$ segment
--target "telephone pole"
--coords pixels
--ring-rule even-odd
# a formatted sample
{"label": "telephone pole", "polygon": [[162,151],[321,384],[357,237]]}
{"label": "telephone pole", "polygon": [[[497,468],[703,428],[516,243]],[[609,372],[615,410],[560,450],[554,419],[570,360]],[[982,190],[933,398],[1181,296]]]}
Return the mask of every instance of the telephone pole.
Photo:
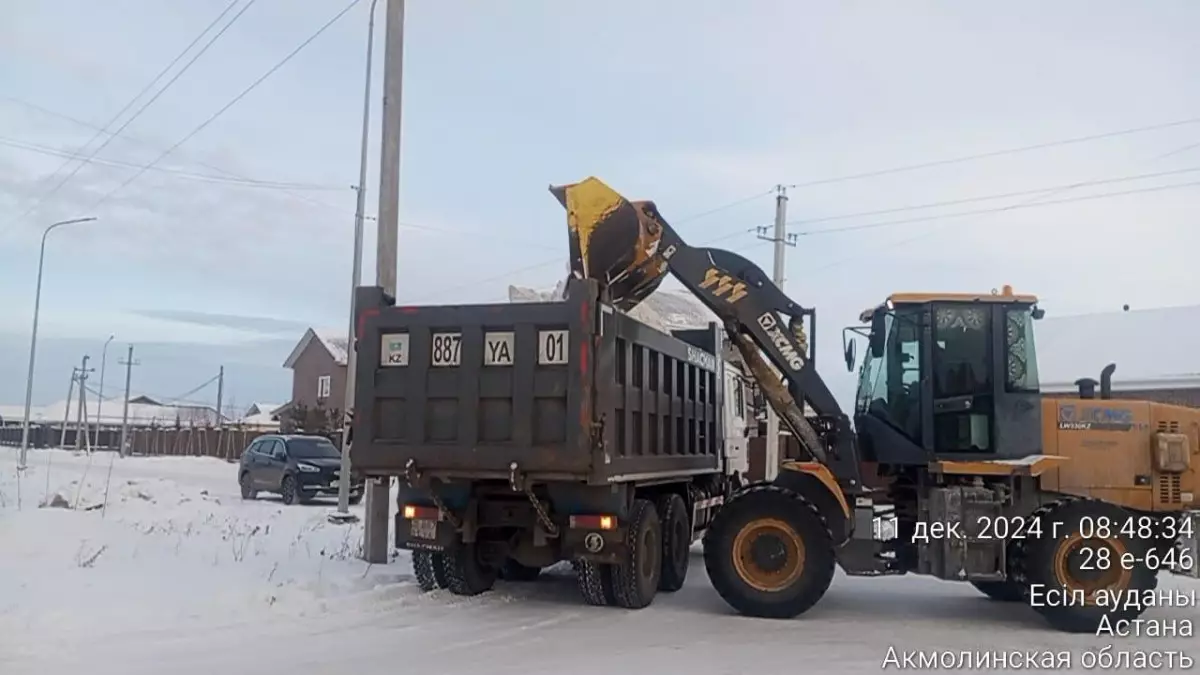
{"label": "telephone pole", "polygon": [[218,388],[216,406],[216,416],[215,425],[219,427],[222,426],[222,407],[224,388],[224,367],[220,366],[218,377]]}
{"label": "telephone pole", "polygon": [[126,360],[117,362],[121,365],[126,366],[125,388],[123,409],[119,452],[122,457],[126,456],[128,419],[132,367],[140,364],[133,359],[133,354],[134,348],[131,343],[128,347]]}
{"label": "telephone pole", "polygon": [[75,447],[77,451],[83,448],[83,435],[87,433],[85,426],[84,409],[84,401],[86,397],[86,383],[88,370],[87,365],[90,356],[83,355],[79,372],[79,398],[78,402]]}
{"label": "telephone pole", "polygon": [[[786,211],[787,207],[787,187],[779,184],[776,188],[776,205],[774,225],[771,236],[767,236],[767,226],[758,227],[758,238],[774,244],[773,274],[771,279],[781,290],[785,289],[786,252],[787,246],[796,246],[796,235],[787,233]],[[767,405],[767,427],[764,463],[764,480],[774,480],[777,474],[780,461],[780,440],[778,415],[772,406]]]}
{"label": "telephone pole", "polygon": [[59,449],[65,447],[65,442],[70,413],[70,409],[73,398],[75,384],[78,376],[78,367],[72,367],[71,379],[68,394],[64,408],[64,415],[60,432],[60,441],[58,445]]}

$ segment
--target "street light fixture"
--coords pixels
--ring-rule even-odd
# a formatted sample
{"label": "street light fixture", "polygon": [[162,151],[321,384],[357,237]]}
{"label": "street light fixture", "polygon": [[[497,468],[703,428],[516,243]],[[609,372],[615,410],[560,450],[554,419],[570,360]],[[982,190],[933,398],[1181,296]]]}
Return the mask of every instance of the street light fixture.
{"label": "street light fixture", "polygon": [[23,423],[22,439],[18,465],[19,470],[25,470],[29,437],[32,393],[36,353],[38,325],[46,239],[50,232],[59,227],[74,224],[95,221],[96,217],[84,217],[56,222],[50,225],[44,230],[41,240],[35,298],[28,373],[27,376]]}

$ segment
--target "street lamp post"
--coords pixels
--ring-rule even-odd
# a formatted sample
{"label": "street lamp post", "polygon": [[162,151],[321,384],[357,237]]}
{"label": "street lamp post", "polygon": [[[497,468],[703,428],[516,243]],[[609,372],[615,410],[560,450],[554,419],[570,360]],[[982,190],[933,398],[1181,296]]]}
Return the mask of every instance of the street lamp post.
{"label": "street lamp post", "polygon": [[350,297],[346,388],[344,393],[341,456],[339,479],[337,516],[342,519],[348,519],[351,466],[349,455],[350,436],[349,431],[353,412],[356,362],[355,336],[356,326],[353,306],[356,287],[361,284],[361,274],[364,232],[365,186],[367,178],[371,97],[371,80],[375,15],[377,0],[372,0],[369,11],[370,17],[368,26],[364,101],[360,156],[359,182],[356,188],[356,205],[353,249],[352,280]]}
{"label": "street lamp post", "polygon": [[99,387],[97,395],[96,422],[95,439],[93,443],[93,447],[99,447],[100,437],[100,432],[102,424],[102,420],[101,415],[103,399],[105,377],[107,348],[116,336],[111,334],[104,344],[102,352],[102,361]]}
{"label": "street lamp post", "polygon": [[47,237],[51,231],[59,227],[72,224],[95,221],[96,217],[84,217],[56,222],[48,226],[44,231],[41,239],[33,318],[29,363],[27,378],[23,422],[22,439],[18,467],[21,471],[26,468],[27,453],[30,427],[32,393],[36,353],[38,324],[40,309],[40,297],[42,285],[45,248]]}

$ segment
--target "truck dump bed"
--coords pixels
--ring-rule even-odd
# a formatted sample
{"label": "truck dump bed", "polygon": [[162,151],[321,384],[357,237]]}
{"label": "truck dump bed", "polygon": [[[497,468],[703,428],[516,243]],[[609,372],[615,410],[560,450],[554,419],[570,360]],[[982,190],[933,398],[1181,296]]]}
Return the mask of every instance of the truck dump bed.
{"label": "truck dump bed", "polygon": [[507,479],[513,469],[533,479],[581,481],[594,484],[655,479],[720,471],[723,465],[723,383],[713,349],[720,343],[717,325],[706,331],[688,331],[681,339],[663,334],[600,303],[595,281],[571,280],[566,301],[549,303],[403,307],[384,306],[379,288],[359,289],[356,397],[351,461],[356,470],[369,475],[402,475],[410,465],[425,474],[446,477]]}

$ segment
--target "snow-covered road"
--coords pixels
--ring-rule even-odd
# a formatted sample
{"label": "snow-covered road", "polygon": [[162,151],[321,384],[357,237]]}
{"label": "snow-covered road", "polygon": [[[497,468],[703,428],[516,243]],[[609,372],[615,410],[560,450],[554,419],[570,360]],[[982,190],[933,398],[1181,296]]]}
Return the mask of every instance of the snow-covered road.
{"label": "snow-covered road", "polygon": [[[556,675],[651,671],[657,673],[851,673],[879,671],[889,650],[1072,651],[1074,669],[1083,672],[1079,655],[1114,641],[1052,632],[1028,607],[989,602],[968,586],[912,577],[875,579],[839,577],[817,608],[793,622],[736,617],[709,586],[697,550],[685,589],[658,597],[652,607],[638,612],[582,606],[569,567],[554,569],[534,584],[498,584],[495,592],[476,598],[420,593],[412,582],[406,554],[387,565],[369,566],[357,559],[361,528],[327,524],[328,505],[287,507],[269,498],[244,503],[238,496],[233,464],[201,458],[117,458],[108,479],[110,455],[84,457],[65,452],[36,452],[21,482],[22,508],[18,509],[14,452],[0,449],[0,672],[5,675],[238,674],[352,673],[363,675],[408,673]],[[1183,651],[1200,658],[1200,637],[1117,639],[1118,650]],[[1200,619],[1200,608],[1153,608],[1147,619]],[[1162,587],[1192,589],[1196,583],[1163,574]],[[70,508],[37,508],[56,493]]]}

